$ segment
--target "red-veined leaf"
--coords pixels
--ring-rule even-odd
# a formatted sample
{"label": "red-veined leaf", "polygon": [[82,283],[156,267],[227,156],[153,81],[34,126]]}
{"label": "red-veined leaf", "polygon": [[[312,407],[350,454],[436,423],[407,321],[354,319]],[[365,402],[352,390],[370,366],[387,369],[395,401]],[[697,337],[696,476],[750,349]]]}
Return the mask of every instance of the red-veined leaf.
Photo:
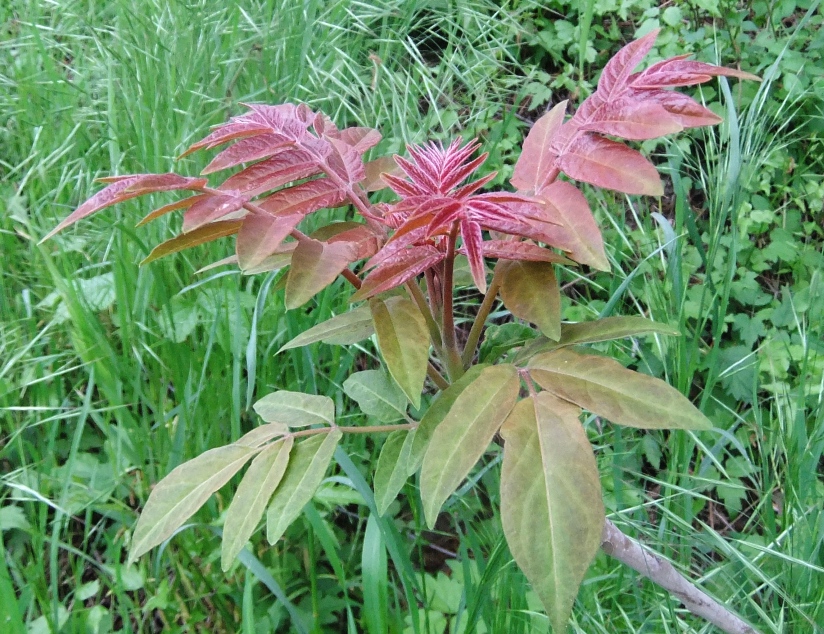
{"label": "red-veined leaf", "polygon": [[445,258],[445,253],[429,245],[422,245],[409,250],[376,268],[365,278],[360,289],[350,298],[350,302],[359,301],[383,292],[400,285],[441,261]]}
{"label": "red-veined leaf", "polygon": [[303,214],[295,213],[287,216],[256,212],[251,212],[245,216],[236,241],[236,251],[239,265],[244,271],[257,266],[267,258],[278,250],[284,240],[295,228],[303,218]]}
{"label": "red-veined leaf", "polygon": [[354,148],[342,140],[332,138],[327,140],[333,150],[326,159],[326,163],[331,170],[346,183],[350,185],[362,181],[366,176],[365,170],[361,154]]}
{"label": "red-veined leaf", "polygon": [[192,145],[183,153],[178,158],[182,158],[200,149],[207,148],[211,148],[233,140],[262,134],[271,131],[271,126],[259,122],[243,121],[237,121],[222,125],[217,128],[206,137],[200,141]]}
{"label": "red-veined leaf", "polygon": [[682,126],[676,117],[670,115],[664,107],[658,103],[647,101],[638,101],[629,96],[618,101],[605,104],[590,121],[580,127],[580,131],[592,131],[633,140],[640,140],[651,139],[677,132],[682,130]]}
{"label": "red-veined leaf", "polygon": [[605,253],[602,236],[585,197],[576,187],[565,181],[555,181],[541,193],[546,206],[546,212],[553,224],[542,224],[542,230],[547,237],[547,243],[562,249],[575,261],[608,272],[610,266]]}
{"label": "red-veined leaf", "polygon": [[564,632],[581,582],[599,548],[605,519],[599,474],[591,446],[578,418],[579,408],[556,398],[545,391],[518,402],[500,430],[505,442],[501,479],[501,518],[506,539],[515,560],[524,573],[546,609],[554,632]]}
{"label": "red-veined leaf", "polygon": [[689,96],[677,92],[666,90],[646,90],[642,93],[644,99],[649,101],[653,100],[664,108],[670,115],[675,117],[684,128],[698,127],[718,124],[722,121],[720,117],[707,108],[699,104]]}
{"label": "red-veined leaf", "polygon": [[225,237],[236,234],[242,225],[242,219],[210,223],[188,233],[184,233],[162,243],[154,248],[151,252],[140,264],[144,265],[167,255]]}
{"label": "red-veined leaf", "polygon": [[321,178],[303,183],[281,190],[262,199],[256,201],[256,205],[269,212],[278,215],[289,215],[296,213],[308,214],[322,208],[337,206],[345,200],[345,196],[334,183],[325,178]]}
{"label": "red-veined leaf", "polygon": [[348,264],[352,261],[352,249],[347,243],[339,243],[331,244],[318,241],[311,238],[300,240],[292,255],[291,266],[286,284],[285,303],[287,309],[293,309],[302,305],[327,286],[332,283]]}
{"label": "red-veined leaf", "polygon": [[488,448],[490,442],[511,411],[517,399],[520,384],[516,368],[511,365],[497,365],[483,370],[479,376],[464,389],[456,399],[449,412],[434,431],[423,460],[420,483],[425,518],[428,526],[433,529],[442,505],[457,487]]}
{"label": "red-veined leaf", "polygon": [[506,308],[515,316],[535,324],[542,333],[551,339],[558,340],[561,334],[561,315],[560,292],[553,264],[545,262],[513,261],[505,264],[501,270],[501,283],[500,294]]}
{"label": "red-veined leaf", "polygon": [[173,211],[181,209],[186,209],[201,200],[203,200],[211,194],[199,194],[163,206],[151,212],[138,222],[136,226],[138,227],[142,226],[155,219]]}
{"label": "red-veined leaf", "polygon": [[202,170],[201,174],[205,175],[241,164],[266,158],[273,155],[283,148],[295,144],[294,140],[282,134],[269,132],[241,140],[221,152]]}
{"label": "red-veined leaf", "polygon": [[107,207],[132,198],[155,192],[185,189],[198,189],[204,185],[204,179],[184,177],[171,173],[166,174],[140,174],[122,177],[95,194],[81,205],[42,239],[41,243],[47,240],[60,231],[82,219]]}
{"label": "red-veined leaf", "polygon": [[632,76],[629,83],[632,88],[639,89],[680,87],[703,83],[715,76],[724,76],[750,80],[761,81],[758,76],[746,72],[696,61],[685,60],[690,55],[682,55],[655,63],[643,71]]}
{"label": "red-veined leaf", "polygon": [[[574,262],[548,249],[539,246],[533,243],[514,240],[488,240],[483,243],[483,252],[485,257],[509,260],[544,262],[558,263],[570,265]],[[463,253],[463,249],[458,250]]]}
{"label": "red-veined leaf", "polygon": [[565,153],[560,156],[559,165],[563,172],[574,179],[629,194],[659,196],[663,195],[663,186],[655,166],[637,151],[623,144],[587,132],[578,136]]}
{"label": "red-veined leaf", "polygon": [[628,80],[634,70],[653,46],[660,29],[655,29],[646,35],[628,44],[618,51],[607,63],[604,68],[598,83],[597,92],[603,101],[608,102],[616,99],[627,86]]}
{"label": "red-veined leaf", "polygon": [[310,153],[298,148],[290,148],[285,151],[278,152],[276,155],[252,165],[232,176],[217,187],[221,190],[231,191],[251,197],[276,188],[291,182],[319,174],[321,171],[317,161]]}
{"label": "red-veined leaf", "polygon": [[537,120],[524,141],[522,152],[516,163],[513,175],[510,181],[515,188],[520,190],[538,192],[544,187],[557,159],[557,154],[551,150],[551,146],[554,137],[563,123],[568,101],[564,100]]}
{"label": "red-veined leaf", "polygon": [[483,240],[481,227],[478,223],[466,220],[462,220],[461,225],[461,233],[463,244],[469,263],[470,269],[475,285],[482,294],[486,292],[487,287],[486,280],[486,269],[483,257]]}
{"label": "red-veined leaf", "polygon": [[369,300],[379,349],[391,376],[401,388],[415,408],[420,408],[421,393],[426,376],[429,356],[429,331],[424,318],[417,306],[412,300],[402,296],[389,298],[385,301],[375,298]]}
{"label": "red-veined leaf", "polygon": [[562,399],[575,403],[593,413],[618,424],[647,429],[710,429],[712,424],[685,396],[661,380],[629,370],[613,359],[598,356],[578,354],[569,348],[560,348],[531,358],[528,368],[530,375],[535,382]]}
{"label": "red-veined leaf", "polygon": [[198,228],[242,209],[247,199],[234,195],[226,194],[224,195],[210,195],[193,203],[184,214],[182,229],[184,233],[188,233]]}

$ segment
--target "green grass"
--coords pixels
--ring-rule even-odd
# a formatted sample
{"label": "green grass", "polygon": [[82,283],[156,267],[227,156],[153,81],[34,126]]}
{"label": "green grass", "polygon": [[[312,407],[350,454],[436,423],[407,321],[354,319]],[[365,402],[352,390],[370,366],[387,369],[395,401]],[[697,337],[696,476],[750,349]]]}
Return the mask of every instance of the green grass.
{"label": "green grass", "polygon": [[[125,203],[38,247],[37,240],[97,187],[92,179],[111,174],[175,169],[193,174],[203,165],[201,156],[173,162],[182,149],[249,101],[305,101],[343,123],[374,125],[384,133],[383,151],[401,151],[405,143],[458,134],[483,136],[504,178],[520,131],[518,116],[530,51],[519,44],[519,13],[535,10],[528,2],[500,10],[493,1],[342,3],[278,0],[243,4],[175,1],[46,3],[17,0],[0,7],[0,245],[0,524],[7,553],[0,571],[0,598],[12,611],[11,628],[41,632],[264,631],[435,632],[441,624],[487,632],[545,632],[550,627],[501,540],[494,450],[433,533],[426,533],[414,482],[385,518],[377,518],[368,485],[381,439],[352,438],[307,515],[273,548],[258,533],[243,560],[228,576],[220,572],[217,529],[231,491],[223,491],[170,543],[129,568],[124,564],[134,521],[153,484],[184,460],[237,438],[256,423],[248,404],[256,396],[279,387],[331,395],[341,411],[352,412],[339,388],[352,369],[372,363],[373,350],[316,346],[273,354],[308,325],[347,309],[340,285],[320,294],[307,310],[287,312],[271,277],[248,278],[220,268],[197,276],[194,271],[231,253],[231,243],[215,244],[137,268],[151,246],[170,236],[178,221],[164,218],[136,231],[132,226],[156,200]],[[767,632],[808,632],[824,622],[822,481],[819,472],[824,445],[821,243],[813,209],[799,214],[791,191],[821,179],[820,141],[787,137],[793,101],[755,100],[717,132],[668,149],[677,177],[670,218],[674,242],[641,204],[603,197],[598,201],[615,270],[611,276],[574,277],[566,317],[642,313],[679,325],[687,335],[678,341],[647,339],[611,349],[644,371],[663,376],[694,398],[723,431],[699,434],[637,433],[588,422],[614,521],[702,581],[704,587]],[[581,591],[572,626],[581,632],[710,631],[652,585],[600,555]],[[768,261],[777,274],[749,280],[743,270],[758,261],[747,235],[775,236],[776,228],[791,231],[802,256]],[[728,352],[743,339],[729,317],[741,314],[766,329],[743,355]],[[754,195],[774,201],[774,217],[753,225]],[[809,158],[784,180],[782,160],[805,154]],[[752,304],[750,296],[772,283],[777,285],[765,304]],[[705,189],[704,206],[688,197]]]}

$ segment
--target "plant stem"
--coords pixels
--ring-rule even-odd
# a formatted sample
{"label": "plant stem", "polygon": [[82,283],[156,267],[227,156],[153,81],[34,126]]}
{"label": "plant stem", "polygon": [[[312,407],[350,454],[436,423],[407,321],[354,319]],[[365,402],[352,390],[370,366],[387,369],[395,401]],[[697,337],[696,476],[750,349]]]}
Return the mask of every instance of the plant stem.
{"label": "plant stem", "polygon": [[492,280],[473,322],[462,356],[462,362],[464,369],[470,365],[473,358],[487,319],[494,304],[499,289],[501,285],[499,271],[500,262],[496,265]]}
{"label": "plant stem", "polygon": [[659,555],[646,549],[638,542],[626,535],[611,522],[606,519],[601,546],[604,552],[632,568],[678,598],[690,612],[707,620],[728,634],[759,634],[757,630],[747,624],[741,619],[701,590],[675,569],[672,564]]}
{"label": "plant stem", "polygon": [[307,429],[296,432],[292,432],[286,435],[290,435],[294,438],[305,437],[325,433],[329,433],[336,429],[344,433],[358,434],[377,433],[389,433],[399,430],[412,430],[418,427],[418,422],[409,423],[377,426],[340,426],[326,427]]}
{"label": "plant stem", "polygon": [[424,295],[414,278],[406,282],[406,287],[424,317],[430,333],[430,337],[437,354],[440,355],[442,350],[442,335]]}
{"label": "plant stem", "polygon": [[450,383],[444,378],[430,361],[427,368],[427,375],[437,386],[441,390],[445,390],[450,387]]}
{"label": "plant stem", "polygon": [[445,356],[444,360],[450,379],[454,381],[463,375],[464,369],[458,349],[454,320],[453,301],[454,285],[453,278],[455,254],[458,230],[459,226],[457,222],[453,222],[448,238],[447,247],[447,253],[444,263],[443,298],[443,320],[442,327],[444,350]]}

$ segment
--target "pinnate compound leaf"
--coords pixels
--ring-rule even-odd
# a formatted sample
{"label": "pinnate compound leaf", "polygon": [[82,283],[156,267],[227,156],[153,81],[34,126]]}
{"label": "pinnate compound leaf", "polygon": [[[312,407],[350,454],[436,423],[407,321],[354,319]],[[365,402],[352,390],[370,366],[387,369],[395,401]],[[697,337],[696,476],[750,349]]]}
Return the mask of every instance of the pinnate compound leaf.
{"label": "pinnate compound leaf", "polygon": [[612,103],[605,104],[600,110],[597,117],[590,122],[581,126],[580,130],[596,132],[633,140],[643,140],[656,138],[681,131],[683,127],[676,116],[672,115],[660,104],[648,101],[640,101],[631,98]]}
{"label": "pinnate compound leaf", "polygon": [[618,97],[627,86],[633,71],[641,62],[653,46],[660,29],[655,29],[644,36],[628,44],[618,51],[606,64],[599,80],[596,92],[602,101],[611,101]]}
{"label": "pinnate compound leaf", "polygon": [[60,223],[40,241],[42,243],[67,227],[105,208],[132,198],[156,192],[189,189],[197,190],[206,184],[206,179],[185,177],[172,173],[164,174],[141,174],[119,177],[113,182],[87,200]]}
{"label": "pinnate compound leaf", "polygon": [[563,172],[574,179],[601,187],[629,194],[659,196],[663,195],[663,186],[657,170],[643,155],[621,143],[592,134],[581,134],[559,158],[559,165]]}
{"label": "pinnate compound leaf", "polygon": [[395,257],[382,263],[365,278],[360,289],[350,298],[350,302],[363,300],[401,285],[444,259],[446,254],[431,245],[422,245],[422,246],[402,251]]}
{"label": "pinnate compound leaf", "polygon": [[291,428],[302,427],[318,424],[334,425],[335,413],[335,405],[330,397],[319,395],[314,395],[291,391],[281,390],[264,396],[253,405],[254,409],[262,419],[268,423],[283,423]]}
{"label": "pinnate compound leaf", "polygon": [[176,468],[158,483],[152,491],[134,530],[129,558],[130,563],[168,538],[207,501],[210,496],[228,482],[258,450],[245,446],[229,445],[210,450]]}
{"label": "pinnate compound leaf", "polygon": [[586,322],[565,324],[561,325],[561,338],[558,345],[565,346],[599,342],[654,333],[672,336],[681,336],[680,331],[674,327],[638,316],[627,316],[625,317],[610,317]]}
{"label": "pinnate compound leaf", "polygon": [[364,414],[375,417],[380,421],[386,423],[394,422],[405,417],[408,402],[406,396],[396,383],[381,370],[367,370],[354,373],[345,380],[342,386],[345,394],[358,403],[359,407]]}
{"label": "pinnate compound leaf", "polygon": [[334,207],[340,204],[345,200],[345,196],[336,185],[326,178],[320,178],[282,189],[262,199],[257,200],[256,204],[262,209],[276,215],[285,216],[300,213],[306,215],[320,209],[328,207]]}
{"label": "pinnate compound leaf", "polygon": [[546,262],[573,265],[572,261],[550,250],[529,242],[510,240],[488,240],[483,242],[483,257],[523,261]]}
{"label": "pinnate compound leaf", "polygon": [[290,435],[266,447],[252,462],[240,483],[236,493],[227,510],[223,533],[221,559],[221,567],[224,572],[228,571],[234,561],[255,530],[273,493],[278,486],[288,465],[290,452],[295,439]]}
{"label": "pinnate compound leaf", "polygon": [[201,198],[192,204],[184,214],[182,229],[184,233],[189,233],[207,224],[240,210],[246,202],[245,198],[227,194],[225,195],[209,195]]}
{"label": "pinnate compound leaf", "polygon": [[507,309],[515,316],[535,324],[542,333],[551,339],[558,340],[561,335],[561,307],[560,290],[554,271],[554,265],[546,262],[514,261],[505,264],[502,268],[500,295]]}
{"label": "pinnate compound leaf", "polygon": [[338,315],[315,326],[295,337],[280,348],[279,352],[317,342],[339,345],[349,345],[363,340],[374,334],[374,328],[370,306],[363,305],[346,313]]}
{"label": "pinnate compound leaf", "polygon": [[542,191],[540,199],[545,203],[547,216],[554,224],[544,223],[543,230],[552,245],[562,249],[575,261],[595,268],[602,271],[610,271],[610,265],[605,253],[602,236],[585,196],[573,185],[564,181],[556,181]]}
{"label": "pinnate compound leaf", "polygon": [[286,284],[285,303],[287,309],[294,309],[304,304],[316,294],[332,283],[354,258],[352,248],[347,243],[325,243],[309,238],[300,240],[291,257],[291,266]]}
{"label": "pinnate compound leaf", "polygon": [[580,354],[568,348],[562,348],[533,357],[528,366],[531,378],[546,390],[614,423],[645,429],[710,429],[712,424],[686,397],[663,381],[625,368],[615,360],[598,356]]}
{"label": "pinnate compound leaf", "polygon": [[442,505],[467,475],[487,449],[492,439],[511,411],[517,399],[520,385],[517,371],[513,365],[499,365],[486,368],[458,396],[446,416],[434,430],[423,460],[420,482],[424,513],[428,527],[433,528]]}
{"label": "pinnate compound leaf", "polygon": [[308,152],[299,148],[288,148],[263,161],[254,164],[231,176],[218,186],[219,190],[231,191],[251,197],[301,179],[316,175],[321,172],[317,159]]}
{"label": "pinnate compound leaf", "polygon": [[504,533],[513,556],[545,607],[555,632],[564,632],[579,586],[599,548],[605,519],[598,472],[592,449],[578,417],[579,408],[556,398],[546,391],[518,402],[501,429],[505,443],[501,479],[501,516]]}
{"label": "pinnate compound leaf", "polygon": [[435,430],[447,415],[458,397],[480,374],[487,365],[480,364],[471,367],[464,375],[436,397],[421,420],[414,436],[408,462],[409,476],[413,475],[421,466],[428,445]]}
{"label": "pinnate compound leaf", "polygon": [[342,433],[339,429],[332,429],[329,433],[316,435],[296,443],[292,451],[286,471],[278,487],[276,488],[267,512],[267,539],[272,545],[280,538],[288,527],[299,515],[304,507],[312,498],[327,470]]}
{"label": "pinnate compound leaf", "polygon": [[513,175],[510,181],[515,188],[522,191],[541,192],[554,167],[558,157],[556,153],[551,150],[551,143],[563,123],[568,101],[564,100],[536,121],[524,141],[521,154],[516,163]]}
{"label": "pinnate compound leaf", "polygon": [[381,354],[391,375],[404,392],[415,408],[419,408],[422,389],[426,376],[429,353],[429,332],[424,318],[417,306],[413,301],[405,297],[392,297],[384,301],[374,297],[370,302],[374,326]]}
{"label": "pinnate compound leaf", "polygon": [[236,234],[242,225],[243,220],[230,220],[210,223],[188,233],[184,233],[162,243],[154,248],[150,253],[140,264],[144,265],[167,255],[174,253],[225,237]]}
{"label": "pinnate compound leaf", "polygon": [[391,433],[387,438],[380,452],[374,476],[374,482],[375,500],[378,514],[382,516],[403,487],[408,478],[408,462],[415,431],[398,430]]}

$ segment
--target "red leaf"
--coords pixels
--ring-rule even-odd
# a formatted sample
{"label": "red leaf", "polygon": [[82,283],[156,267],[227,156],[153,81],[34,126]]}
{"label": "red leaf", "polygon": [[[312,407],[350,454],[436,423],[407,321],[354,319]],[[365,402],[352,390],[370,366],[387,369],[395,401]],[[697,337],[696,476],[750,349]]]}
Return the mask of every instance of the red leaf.
{"label": "red leaf", "polygon": [[237,233],[242,223],[241,219],[211,223],[191,232],[182,234],[155,247],[152,251],[140,264],[143,265],[167,255]]}
{"label": "red leaf", "polygon": [[661,61],[652,65],[643,71],[632,76],[629,83],[632,88],[639,89],[662,88],[688,86],[703,83],[710,80],[714,76],[723,76],[760,81],[760,78],[755,75],[735,69],[727,68],[696,61],[690,61],[685,59],[689,55],[683,55]]}
{"label": "red leaf", "polygon": [[319,209],[337,206],[345,200],[345,195],[341,193],[338,187],[328,179],[322,178],[299,184],[276,192],[255,203],[260,207],[271,213],[278,215],[289,215],[295,213],[309,214]]}
{"label": "red leaf", "polygon": [[660,104],[648,101],[641,101],[625,97],[616,102],[605,104],[591,121],[581,126],[579,130],[597,132],[634,140],[640,140],[651,139],[681,131],[683,127],[675,116],[669,114],[665,108]]}
{"label": "red leaf", "polygon": [[663,195],[663,186],[655,166],[639,153],[623,144],[588,133],[579,136],[559,159],[559,165],[562,171],[572,178],[601,187],[631,194],[659,196]]}
{"label": "red leaf", "polygon": [[676,92],[665,90],[646,90],[642,93],[647,101],[654,101],[662,106],[670,115],[675,117],[684,128],[698,127],[718,124],[723,120],[710,110],[695,101],[686,95]]}
{"label": "red leaf", "polygon": [[166,214],[176,210],[188,208],[199,201],[207,198],[211,194],[201,194],[182,199],[161,207],[151,212],[138,222],[136,226],[142,226],[153,220]]}
{"label": "red leaf", "polygon": [[382,136],[377,130],[366,127],[349,127],[340,131],[340,139],[347,144],[353,147],[358,153],[363,154],[369,149],[375,146],[381,140]]}
{"label": "red leaf", "polygon": [[201,174],[205,175],[244,163],[266,158],[275,154],[283,148],[294,145],[295,141],[280,133],[268,133],[241,140],[221,152],[202,170]]}
{"label": "red leaf", "polygon": [[352,253],[352,262],[373,256],[379,250],[380,237],[371,228],[366,225],[354,223],[336,223],[342,225],[348,225],[352,224],[357,225],[334,234],[325,240],[329,243],[346,243],[350,246]]}
{"label": "red leaf", "polygon": [[303,215],[298,213],[287,216],[256,212],[252,212],[245,216],[236,241],[236,250],[239,267],[244,271],[256,267],[268,257],[276,252],[284,240],[294,229],[302,219]]}
{"label": "red leaf", "polygon": [[[533,243],[516,240],[488,240],[483,243],[483,257],[522,261],[534,261],[565,264],[570,265],[572,261],[548,249],[539,246]],[[463,247],[460,252],[464,252]]]}
{"label": "red leaf", "polygon": [[553,140],[563,123],[567,104],[566,100],[558,104],[554,108],[537,120],[524,141],[522,152],[515,166],[513,175],[510,181],[518,190],[538,192],[543,187],[554,166],[558,156],[551,148]]}
{"label": "red leaf", "polygon": [[361,156],[355,148],[342,141],[335,139],[328,139],[329,144],[331,145],[332,151],[326,160],[327,164],[332,171],[345,182],[350,185],[361,181],[366,177],[365,170]]}
{"label": "red leaf", "polygon": [[472,276],[476,286],[481,293],[486,293],[487,288],[486,279],[486,270],[483,258],[482,233],[481,227],[478,223],[466,220],[461,221],[461,235],[463,240],[463,244],[469,263]]}
{"label": "red leaf", "polygon": [[211,148],[233,140],[265,133],[271,131],[271,126],[259,122],[241,121],[221,125],[206,137],[200,141],[192,145],[182,154],[177,158],[182,158],[202,148]]}
{"label": "red leaf", "polygon": [[602,101],[611,101],[617,98],[627,87],[627,82],[633,71],[643,59],[652,47],[660,29],[655,29],[646,35],[628,44],[618,51],[607,63],[598,82],[597,92]]}
{"label": "red leaf", "polygon": [[[167,191],[183,189],[196,189],[203,186],[204,179],[182,177],[175,174],[139,174],[120,178],[92,196],[60,223],[40,241],[43,242],[65,228],[86,217],[105,208],[120,202],[143,195],[159,191]],[[149,184],[150,188],[144,188],[142,184]]]}
{"label": "red leaf", "polygon": [[552,220],[558,224],[545,224],[542,229],[548,238],[547,243],[562,249],[569,254],[570,258],[582,264],[586,264],[607,272],[610,268],[604,249],[602,236],[584,195],[570,183],[563,181],[556,181],[542,192],[542,196],[547,206],[547,211]]}
{"label": "red leaf", "polygon": [[208,195],[207,197],[194,203],[184,214],[182,231],[188,233],[200,227],[241,209],[246,201],[242,197],[230,195]]}
{"label": "red leaf", "polygon": [[279,187],[288,183],[319,174],[321,170],[316,159],[310,153],[298,148],[288,148],[267,159],[254,164],[235,174],[218,186],[219,190],[232,191],[251,197]]}
{"label": "red leaf", "polygon": [[386,262],[374,270],[365,278],[361,287],[349,300],[353,302],[363,300],[396,287],[415,277],[422,272],[440,262],[445,258],[445,253],[429,245],[422,245],[407,250],[396,258]]}

